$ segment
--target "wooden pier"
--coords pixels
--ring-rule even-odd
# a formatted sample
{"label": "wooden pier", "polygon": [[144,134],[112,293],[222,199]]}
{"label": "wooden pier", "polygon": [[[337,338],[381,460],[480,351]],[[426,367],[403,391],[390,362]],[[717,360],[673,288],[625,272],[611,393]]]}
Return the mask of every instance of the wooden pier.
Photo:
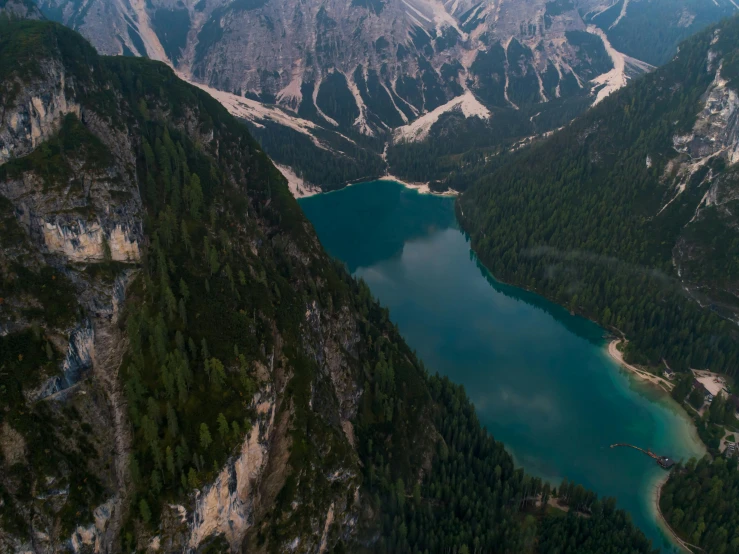
{"label": "wooden pier", "polygon": [[611,445],[611,448],[620,447],[625,447],[632,448],[639,451],[656,460],[659,465],[664,468],[667,469],[671,468],[674,464],[673,460],[666,456],[660,456],[654,453],[649,449],[645,450],[637,446],[626,443],[617,443]]}

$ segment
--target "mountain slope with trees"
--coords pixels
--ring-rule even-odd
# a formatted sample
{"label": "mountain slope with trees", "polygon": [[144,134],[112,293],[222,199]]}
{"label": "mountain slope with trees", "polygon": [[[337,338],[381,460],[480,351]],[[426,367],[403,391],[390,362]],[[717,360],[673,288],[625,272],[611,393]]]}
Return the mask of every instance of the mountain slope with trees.
{"label": "mountain slope with trees", "polygon": [[627,337],[627,359],[641,363],[658,364],[665,360],[673,369],[704,368],[735,374],[739,359],[739,334],[734,321],[739,313],[739,241],[735,207],[739,185],[735,167],[738,133],[736,126],[739,18],[730,19],[686,41],[673,61],[613,95],[548,140],[525,151],[493,160],[482,178],[458,202],[459,215],[480,258],[498,278],[535,290]]}
{"label": "mountain slope with trees", "polygon": [[206,93],[179,80],[167,65],[143,59],[99,56],[78,34],[55,23],[0,20],[0,355],[0,549],[39,552],[84,551],[311,552],[652,552],[650,543],[613,504],[573,484],[562,485],[557,498],[571,513],[557,516],[546,509],[551,487],[513,467],[511,456],[480,425],[462,388],[426,372],[365,286],[328,258],[284,181],[243,125]]}
{"label": "mountain slope with trees", "polygon": [[669,525],[685,540],[712,554],[736,554],[739,550],[739,474],[736,457],[726,458],[720,457],[712,461],[707,457],[697,462],[691,459],[684,467],[677,467],[663,487],[660,496],[660,508]]}

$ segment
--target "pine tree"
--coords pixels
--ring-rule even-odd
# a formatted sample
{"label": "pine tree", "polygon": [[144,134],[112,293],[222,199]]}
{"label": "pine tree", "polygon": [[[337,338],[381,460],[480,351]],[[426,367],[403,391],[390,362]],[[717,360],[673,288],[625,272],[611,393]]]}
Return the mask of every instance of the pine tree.
{"label": "pine tree", "polygon": [[201,423],[199,435],[200,439],[200,445],[203,450],[205,450],[209,447],[212,442],[211,434],[208,427],[206,423]]}
{"label": "pine tree", "polygon": [[139,513],[141,518],[145,524],[149,523],[151,519],[151,511],[149,506],[146,500],[142,498],[139,503]]}
{"label": "pine tree", "polygon": [[226,441],[225,440],[228,434],[229,430],[229,426],[227,421],[225,417],[222,413],[219,413],[217,418],[218,432],[222,440]]}

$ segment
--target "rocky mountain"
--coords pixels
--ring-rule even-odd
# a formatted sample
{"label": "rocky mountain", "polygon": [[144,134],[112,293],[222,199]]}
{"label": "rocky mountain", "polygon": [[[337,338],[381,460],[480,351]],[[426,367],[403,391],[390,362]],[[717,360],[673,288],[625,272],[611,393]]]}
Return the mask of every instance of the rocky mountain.
{"label": "rocky mountain", "polygon": [[[252,129],[271,156],[324,186],[336,186],[358,178],[382,174],[389,169],[381,154],[394,128],[393,143],[426,139],[428,132],[418,133],[417,127],[429,128],[450,113],[473,119],[487,127],[491,140],[529,135],[559,125],[593,101],[591,79],[603,75],[594,85],[601,97],[624,83],[627,76],[645,71],[651,66],[609,49],[606,35],[585,21],[573,4],[567,0],[481,3],[456,1],[443,4],[434,0],[300,3],[291,0],[251,1],[130,2],[45,0],[40,4],[47,17],[60,21],[84,34],[101,53],[145,56],[170,63],[185,78],[219,91],[229,105],[239,104],[251,107],[234,111],[254,123]],[[493,123],[496,111],[521,111],[517,127],[509,133]],[[289,138],[290,143],[310,142],[305,153],[288,152],[280,144]],[[539,129],[530,130],[531,117],[548,109],[558,115],[538,118]],[[317,171],[309,161],[314,158],[322,160],[316,167],[333,169]],[[423,117],[416,127],[408,126]]]}
{"label": "rocky mountain", "polygon": [[531,287],[627,335],[633,360],[654,364],[667,363],[678,369],[706,367],[735,374],[739,355],[739,227],[736,215],[739,187],[737,179],[739,40],[739,17],[730,18],[681,44],[679,53],[670,63],[607,99],[559,133],[530,150],[480,165],[479,172],[483,176],[460,201],[460,212],[473,238],[473,246],[497,276]]}
{"label": "rocky mountain", "polygon": [[597,1],[585,0],[580,3],[580,10],[586,22],[596,26],[605,32],[614,48],[623,53],[657,66],[667,62],[676,54],[679,43],[710,24],[735,14],[738,5],[730,0],[719,0],[707,2],[700,0],[687,0],[676,2],[672,0],[639,0]]}
{"label": "rocky mountain", "polygon": [[31,0],[0,0],[0,14],[6,17],[24,19],[43,19],[44,17],[41,13],[37,5]]}
{"label": "rocky mountain", "polygon": [[207,93],[180,80],[166,64],[140,58],[100,56],[80,35],[56,23],[25,21],[0,15],[0,374],[0,549],[4,552],[470,552],[651,552],[651,545],[615,504],[571,483],[561,486],[556,502],[570,513],[544,511],[553,492],[550,486],[514,467],[511,457],[480,425],[462,388],[426,372],[367,289],[327,256],[281,176],[244,126]]}
{"label": "rocky mountain", "polygon": [[572,3],[542,1],[483,3],[467,1],[443,4],[432,0],[345,3],[331,0],[307,4],[288,1],[207,2],[116,5],[93,0],[83,4],[68,2],[43,4],[44,12],[83,32],[101,52],[111,54],[136,54],[169,61],[193,79],[221,90],[273,102],[302,114],[314,111],[327,124],[354,128],[370,136],[387,126],[398,127],[462,94],[467,88],[477,91],[492,105],[509,106],[531,101],[543,101],[582,87],[584,82],[611,67],[600,39],[583,36],[587,28]]}
{"label": "rocky mountain", "polygon": [[[317,112],[324,123],[353,126],[369,135],[386,126],[397,127],[471,89],[488,106],[507,106],[551,100],[580,90],[587,81],[610,70],[612,62],[594,25],[604,31],[606,42],[613,36],[624,52],[633,51],[652,62],[663,63],[673,53],[677,42],[701,26],[732,13],[735,7],[726,0],[714,3],[688,0],[663,5],[656,1],[562,0],[491,1],[457,0],[444,3],[433,0],[356,1],[351,4],[330,0],[307,4],[288,0],[122,2],[46,0],[41,4],[46,14],[84,33],[102,54],[137,54],[170,62],[186,75],[217,89],[257,98],[303,113]],[[632,43],[633,36],[649,37],[653,50]],[[638,27],[646,21],[656,26],[657,38]],[[636,71],[645,67],[634,62]]]}
{"label": "rocky mountain", "polygon": [[[475,135],[474,147],[493,149],[556,129],[624,84],[672,56],[678,42],[696,30],[737,10],[732,1],[672,0],[483,0],[354,0],[350,3],[333,0],[305,3],[292,0],[156,0],[152,1],[42,0],[43,13],[83,33],[101,53],[145,56],[172,64],[184,78],[216,90],[227,106],[249,106],[232,111],[253,123],[251,128],[272,158],[325,189],[391,172],[413,180],[441,179],[449,172],[438,166],[420,172],[397,160],[414,155],[413,143],[430,141],[436,155],[456,156],[468,151],[469,135]],[[466,139],[449,141],[449,135]]]}

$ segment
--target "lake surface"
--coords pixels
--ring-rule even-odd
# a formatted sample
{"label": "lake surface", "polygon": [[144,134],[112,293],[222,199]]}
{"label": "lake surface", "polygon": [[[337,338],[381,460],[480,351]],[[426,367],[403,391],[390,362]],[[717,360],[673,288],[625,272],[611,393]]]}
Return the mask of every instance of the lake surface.
{"label": "lake surface", "polygon": [[352,274],[365,280],[376,297],[387,307],[409,345],[417,351],[429,371],[437,371],[464,385],[482,422],[497,440],[503,441],[517,463],[531,473],[556,483],[567,477],[603,495],[614,496],[656,545],[668,551],[673,549],[658,525],[652,501],[655,483],[666,474],[652,459],[633,449],[609,448],[612,443],[627,442],[677,459],[703,455],[703,451],[686,418],[668,396],[626,373],[607,355],[603,329],[530,292],[496,282],[478,262],[456,222],[453,209],[453,199],[421,194],[392,182],[381,181],[357,185],[335,192],[307,198],[299,201],[329,253],[344,262]]}

